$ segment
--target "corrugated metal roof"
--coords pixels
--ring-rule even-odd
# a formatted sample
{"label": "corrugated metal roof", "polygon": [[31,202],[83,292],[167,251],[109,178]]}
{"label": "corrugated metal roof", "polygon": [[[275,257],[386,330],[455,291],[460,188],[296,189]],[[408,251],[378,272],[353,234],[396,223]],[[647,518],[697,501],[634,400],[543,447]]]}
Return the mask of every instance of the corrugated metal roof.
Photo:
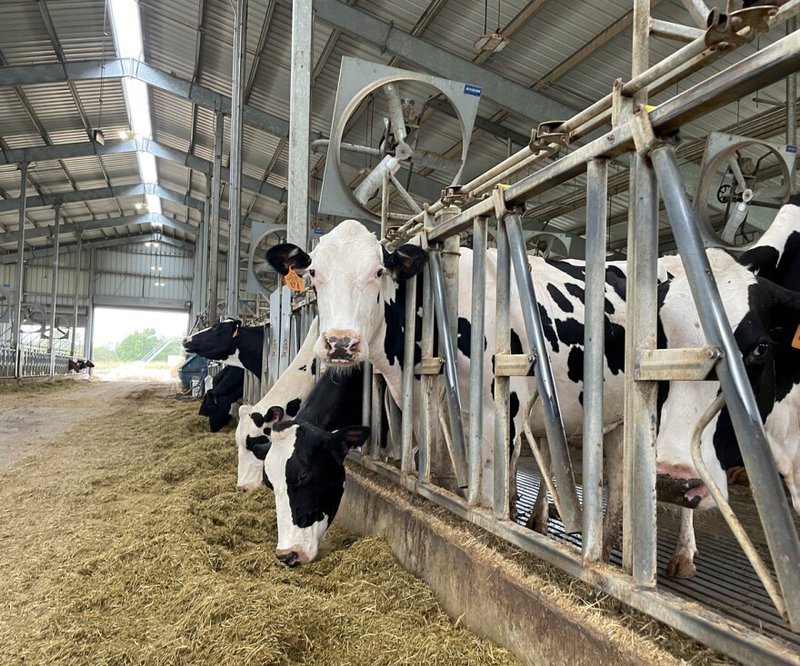
{"label": "corrugated metal roof", "polygon": [[[110,143],[118,133],[129,126],[120,80],[75,81],[75,97],[66,83],[32,84],[0,89],[0,136],[5,147],[18,148],[88,142],[82,111],[90,127],[101,127]],[[233,9],[229,0],[140,0],[146,62],[157,68],[226,95],[230,92]],[[111,59],[116,51],[104,20],[104,0],[45,0],[38,2],[11,0],[3,4],[0,26],[0,54],[10,66],[60,62],[45,21],[48,17],[67,61]],[[506,49],[486,59],[483,68],[532,88],[548,73],[631,11],[630,0],[577,0],[567,6],[550,0],[513,34]],[[484,26],[484,3],[371,0],[348,1],[360,11],[420,37],[466,60],[476,60],[475,39],[487,29],[502,28],[530,4],[525,0],[507,0],[489,8],[488,23]],[[291,6],[274,0],[251,0],[248,21],[248,74],[253,76],[247,104],[288,121],[291,44]],[[615,77],[629,77],[631,29],[627,26],[540,90],[546,97],[578,109],[607,94]],[[353,56],[386,64],[395,61],[390,54],[349,35],[337,33],[317,19],[313,37],[314,86],[312,92],[312,130],[325,136],[329,135],[342,56]],[[82,190],[136,184],[140,177],[134,153],[43,161],[31,167],[29,194],[72,192],[75,186]],[[165,146],[212,162],[215,112],[163,91],[149,90],[154,139]],[[247,176],[285,189],[289,150],[284,139],[247,126],[244,133],[243,170]],[[437,112],[427,113],[420,130],[420,147],[435,153],[458,156],[460,138],[453,120]],[[698,138],[774,107],[747,98],[684,128],[684,138]],[[468,179],[503,159],[509,153],[506,141],[483,129],[475,132],[463,179]],[[159,185],[202,201],[205,197],[205,175],[191,174],[185,166],[158,159]],[[502,100],[481,99],[479,115],[525,138],[539,117],[534,107],[526,119],[503,109]],[[714,62],[674,88],[653,97],[655,104],[783,35],[783,28]],[[133,199],[121,199],[63,206],[65,220],[133,213]],[[348,138],[377,146],[386,105],[379,94],[371,108],[353,123]],[[251,219],[273,220],[282,213],[284,203],[245,191],[242,202]],[[680,0],[654,0],[656,18],[690,23]],[[577,230],[583,223],[580,205],[549,220],[550,229]],[[177,202],[163,201],[164,215],[199,224],[201,213]],[[15,167],[0,167],[0,189],[15,197],[20,179]],[[532,201],[531,208],[566,196],[585,182],[580,178]],[[653,37],[650,61],[664,59],[681,44]],[[312,154],[312,197],[318,197],[324,154]],[[760,92],[758,97],[781,104],[785,96],[781,83]],[[611,215],[622,215],[627,208],[626,192],[611,197]],[[49,224],[51,209],[30,209],[30,223]],[[16,229],[17,212],[1,212],[0,224],[10,231]],[[449,181],[445,173],[422,170],[434,188]],[[347,181],[359,180],[360,160],[344,170]],[[228,166],[230,127],[226,118],[223,164]],[[406,85],[406,92],[424,101],[428,92]],[[127,227],[116,231],[125,234],[135,230]],[[270,24],[263,24],[272,7]],[[165,228],[164,234],[183,233]]]}

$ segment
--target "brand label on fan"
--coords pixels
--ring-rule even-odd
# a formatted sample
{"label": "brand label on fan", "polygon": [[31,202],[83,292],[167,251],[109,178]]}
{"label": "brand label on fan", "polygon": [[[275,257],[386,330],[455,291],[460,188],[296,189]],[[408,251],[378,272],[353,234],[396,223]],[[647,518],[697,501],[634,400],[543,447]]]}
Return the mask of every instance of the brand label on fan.
{"label": "brand label on fan", "polygon": [[798,148],[794,145],[787,145],[785,149],[787,151],[785,152],[793,153],[797,153]]}
{"label": "brand label on fan", "polygon": [[465,84],[463,92],[466,94],[480,97],[483,89],[479,86],[469,84]]}
{"label": "brand label on fan", "polygon": [[295,272],[293,268],[290,268],[284,279],[286,285],[290,290],[297,291],[304,291],[304,283],[302,278]]}
{"label": "brand label on fan", "polygon": [[794,337],[792,341],[791,346],[797,349],[800,349],[800,325],[798,325]]}

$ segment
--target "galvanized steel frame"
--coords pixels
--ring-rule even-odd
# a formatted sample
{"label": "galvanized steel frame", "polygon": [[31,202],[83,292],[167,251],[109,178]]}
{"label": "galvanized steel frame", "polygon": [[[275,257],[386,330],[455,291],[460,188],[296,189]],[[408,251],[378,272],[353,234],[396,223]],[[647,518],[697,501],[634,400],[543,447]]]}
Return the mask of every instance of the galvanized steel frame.
{"label": "galvanized steel frame", "polygon": [[[800,65],[800,35],[794,32],[661,104],[646,115],[620,96],[614,128],[603,136],[495,194],[510,208],[589,169],[587,212],[587,277],[600,284],[604,263],[606,159],[636,149],[632,171],[634,194],[630,239],[628,349],[632,356],[626,359],[626,393],[629,413],[641,416],[627,421],[624,570],[616,571],[597,562],[602,538],[601,497],[596,491],[584,496],[584,556],[568,547],[507,520],[507,472],[508,398],[502,387],[509,379],[496,374],[495,471],[492,508],[478,506],[479,489],[475,467],[478,436],[471,430],[468,451],[468,491],[466,500],[431,484],[431,401],[435,376],[424,371],[434,363],[432,317],[423,317],[419,450],[417,475],[404,464],[400,469],[365,455],[358,457],[366,467],[553,564],[572,575],[735,658],[750,663],[797,663],[797,655],[782,645],[714,612],[697,613],[696,606],[657,587],[655,555],[655,375],[637,378],[638,352],[655,349],[657,227],[656,174],[663,190],[667,208],[708,337],[726,350],[726,362],[717,366],[724,394],[729,402],[748,470],[753,469],[758,503],[787,605],[790,623],[798,629],[800,594],[797,537],[774,464],[768,451],[762,425],[715,288],[686,197],[680,185],[672,147],[662,142],[641,142],[649,126],[662,137],[685,123],[794,72]],[[496,200],[485,199],[456,214],[437,219],[424,238],[433,246],[472,227],[476,232],[478,262],[482,258],[484,220],[498,208]],[[509,219],[498,224],[497,354],[507,353],[507,317],[511,256],[506,234]],[[602,384],[602,288],[587,293],[587,332],[593,352],[586,360],[585,386]],[[635,58],[640,62],[633,75],[649,81],[653,69],[642,63],[649,23],[649,0],[635,0]],[[602,472],[602,429],[586,421],[588,482],[598,487]],[[433,303],[429,272],[437,272],[435,259],[425,272],[423,287],[423,313],[429,313]],[[587,419],[602,413],[602,403],[588,403]],[[471,429],[482,420],[471,414]],[[480,294],[481,279],[472,287]]]}

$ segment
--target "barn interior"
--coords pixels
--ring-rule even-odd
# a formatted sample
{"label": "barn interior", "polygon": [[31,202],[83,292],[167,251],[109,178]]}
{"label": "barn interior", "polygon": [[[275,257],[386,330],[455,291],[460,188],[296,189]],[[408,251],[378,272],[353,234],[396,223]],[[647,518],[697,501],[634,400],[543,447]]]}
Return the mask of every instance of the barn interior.
{"label": "barn interior", "polygon": [[[14,401],[11,385],[93,372],[73,365],[96,357],[95,330],[98,308],[185,314],[188,336],[229,317],[264,329],[263,372],[244,375],[244,403],[261,400],[298,352],[316,314],[312,294],[292,295],[266,258],[267,249],[290,241],[310,251],[345,218],[359,219],[391,248],[421,234],[435,248],[475,245],[499,246],[497,226],[472,224],[513,211],[526,253],[551,260],[570,259],[626,262],[648,253],[635,230],[650,225],[649,248],[660,256],[676,254],[683,240],[669,208],[670,194],[685,192],[699,241],[738,253],[756,243],[795,190],[799,0],[583,0],[569,4],[539,0],[8,0],[0,20],[0,383],[0,402]],[[663,576],[678,529],[675,513],[646,504],[651,565],[616,549],[609,565],[585,557],[584,539],[555,512],[542,539],[523,534],[536,493],[545,481],[532,456],[521,458],[517,517],[491,507],[487,511],[402,477],[418,465],[406,445],[393,461],[376,449],[353,457],[355,487],[365,494],[375,479],[405,488],[594,589],[693,642],[702,658],[757,663],[800,663],[800,598],[798,520],[780,483],[761,498],[763,483],[731,490],[731,503],[764,561],[760,572],[721,517],[698,520],[698,575],[685,580]],[[672,151],[676,169],[671,187],[659,178],[649,205],[640,200],[649,127]],[[364,388],[372,403],[371,418],[398,447],[409,427],[396,407],[383,416],[380,379]],[[486,628],[474,611],[466,626],[511,650],[515,658],[537,664],[509,629]],[[341,522],[358,533],[371,530],[347,495]],[[586,459],[572,449],[578,497],[585,507]],[[400,562],[424,578],[415,561],[387,536]],[[144,364],[166,351],[166,338],[134,359]],[[780,506],[773,527],[763,525],[764,506]],[[447,363],[442,350],[435,375],[447,387]],[[751,482],[779,477],[762,475],[745,459]],[[451,616],[460,616],[456,593],[444,605]],[[649,369],[654,379],[669,359],[653,359]],[[529,374],[518,357],[507,375]],[[586,165],[602,157],[602,177]],[[382,497],[386,517],[399,510]],[[479,648],[464,660],[489,659]],[[466,409],[469,387],[461,386],[461,407]],[[592,501],[602,514],[603,492]]]}

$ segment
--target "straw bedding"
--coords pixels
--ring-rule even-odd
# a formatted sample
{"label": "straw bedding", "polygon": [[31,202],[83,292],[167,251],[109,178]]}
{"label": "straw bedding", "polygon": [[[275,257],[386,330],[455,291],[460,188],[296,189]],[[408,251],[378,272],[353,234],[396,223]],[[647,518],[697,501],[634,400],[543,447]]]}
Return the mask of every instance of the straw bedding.
{"label": "straw bedding", "polygon": [[[0,567],[0,641],[3,663],[171,664],[175,663],[344,664],[514,664],[511,654],[455,626],[439,607],[428,588],[397,565],[385,542],[378,538],[356,538],[333,527],[319,561],[298,569],[287,569],[274,558],[275,533],[273,497],[267,492],[244,496],[234,492],[236,454],[231,431],[213,434],[195,413],[197,405],[164,400],[152,388],[112,402],[36,454],[17,462],[0,475],[0,546],[5,566]],[[8,387],[0,387],[0,400],[11,400]]]}

